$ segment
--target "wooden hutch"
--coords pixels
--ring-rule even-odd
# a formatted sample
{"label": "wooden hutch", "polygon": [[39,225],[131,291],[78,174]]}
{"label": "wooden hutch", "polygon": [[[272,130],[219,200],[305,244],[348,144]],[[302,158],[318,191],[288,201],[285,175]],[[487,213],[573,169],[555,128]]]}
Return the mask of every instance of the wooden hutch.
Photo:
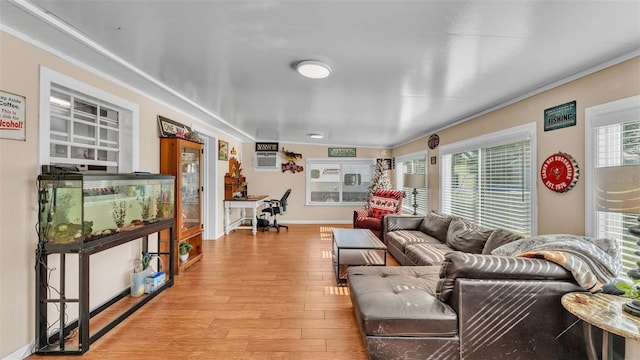
{"label": "wooden hutch", "polygon": [[[202,258],[202,233],[203,229],[202,218],[202,169],[203,145],[197,142],[175,137],[177,138],[160,138],[160,173],[175,175],[175,229],[176,235],[175,254],[176,274],[187,269]],[[186,261],[179,261],[179,254],[180,244],[186,242],[192,245],[192,249],[188,251],[189,256]]]}

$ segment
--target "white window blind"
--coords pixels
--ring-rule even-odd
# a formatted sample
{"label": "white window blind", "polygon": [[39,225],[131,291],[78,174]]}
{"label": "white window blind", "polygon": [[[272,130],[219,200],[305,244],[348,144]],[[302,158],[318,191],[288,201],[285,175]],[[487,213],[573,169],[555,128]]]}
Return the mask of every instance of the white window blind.
{"label": "white window blind", "polygon": [[[535,162],[532,158],[532,144],[535,144],[535,128],[527,127],[524,132],[522,128],[504,133],[492,134],[485,137],[471,139],[464,144],[455,144],[441,149],[441,211],[469,219],[480,225],[493,228],[502,228],[526,235],[533,235],[535,231],[535,208],[532,184],[533,169]],[[483,147],[483,143],[490,144]]]}
{"label": "white window blind", "polygon": [[[607,194],[608,189],[604,186],[600,185],[598,180],[600,173],[611,174],[611,169],[620,174],[625,173],[624,177],[633,180],[634,176],[640,179],[640,119],[635,121],[596,126],[592,129],[595,141],[595,166],[594,170],[596,179],[595,184],[594,194],[602,193]],[[637,267],[638,256],[633,253],[640,249],[637,244],[638,238],[628,233],[627,229],[631,226],[637,224],[637,219],[640,213],[633,210],[629,213],[624,209],[624,205],[616,209],[616,203],[610,205],[600,206],[596,212],[596,237],[617,239],[621,242],[622,258],[622,274],[623,278],[629,270]],[[640,195],[640,188],[634,196],[632,189],[627,198]],[[613,198],[614,194],[606,196]]]}
{"label": "white window blind", "polygon": [[531,224],[531,185],[529,179],[529,174],[531,166],[529,141],[523,141],[510,144],[480,150],[482,157],[481,162],[482,166],[479,190],[480,200],[480,223],[487,227],[497,228],[501,227],[525,234],[530,234]]}

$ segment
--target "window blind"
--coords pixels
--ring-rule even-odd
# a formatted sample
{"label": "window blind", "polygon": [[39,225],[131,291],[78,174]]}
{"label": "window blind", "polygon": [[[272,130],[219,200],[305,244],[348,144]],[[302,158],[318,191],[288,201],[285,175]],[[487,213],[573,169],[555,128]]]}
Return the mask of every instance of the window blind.
{"label": "window blind", "polygon": [[444,155],[442,161],[442,209],[445,213],[449,213],[469,219],[480,225],[495,228],[503,228],[526,235],[532,235],[532,204],[531,171],[532,165],[530,140],[526,139],[499,145],[452,153]]}
{"label": "window blind", "polygon": [[[640,120],[617,123],[593,127],[592,132],[595,145],[595,173],[600,169],[618,166],[631,166],[636,167],[640,166]],[[625,213],[611,209],[605,209],[605,211],[596,211],[596,237],[601,238],[605,237],[619,240],[621,244],[622,258],[622,271],[621,276],[625,277],[629,270],[637,267],[638,256],[633,253],[640,249],[637,243],[639,239],[628,233],[627,229],[631,226],[637,224],[637,219],[640,213]],[[640,169],[638,175],[640,176]]]}

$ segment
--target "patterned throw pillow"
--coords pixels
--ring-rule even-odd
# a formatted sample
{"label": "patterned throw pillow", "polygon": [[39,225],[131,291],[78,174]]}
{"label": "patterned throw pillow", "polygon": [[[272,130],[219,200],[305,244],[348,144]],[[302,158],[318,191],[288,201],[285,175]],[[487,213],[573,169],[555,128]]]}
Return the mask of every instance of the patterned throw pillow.
{"label": "patterned throw pillow", "polygon": [[393,190],[377,190],[372,197],[370,203],[369,216],[380,219],[384,217],[384,215],[388,214],[395,213],[401,201],[402,197],[402,192]]}

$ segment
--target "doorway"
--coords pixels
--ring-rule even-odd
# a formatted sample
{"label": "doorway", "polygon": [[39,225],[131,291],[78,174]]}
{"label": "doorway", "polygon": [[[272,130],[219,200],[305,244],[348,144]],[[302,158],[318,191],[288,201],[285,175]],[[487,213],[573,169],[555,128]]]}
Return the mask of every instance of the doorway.
{"label": "doorway", "polygon": [[216,192],[217,186],[217,168],[216,164],[217,156],[217,140],[214,136],[209,136],[200,132],[199,134],[204,145],[203,164],[203,180],[204,190],[202,194],[202,219],[204,227],[203,236],[203,240],[212,240],[216,239],[217,227],[217,196]]}

